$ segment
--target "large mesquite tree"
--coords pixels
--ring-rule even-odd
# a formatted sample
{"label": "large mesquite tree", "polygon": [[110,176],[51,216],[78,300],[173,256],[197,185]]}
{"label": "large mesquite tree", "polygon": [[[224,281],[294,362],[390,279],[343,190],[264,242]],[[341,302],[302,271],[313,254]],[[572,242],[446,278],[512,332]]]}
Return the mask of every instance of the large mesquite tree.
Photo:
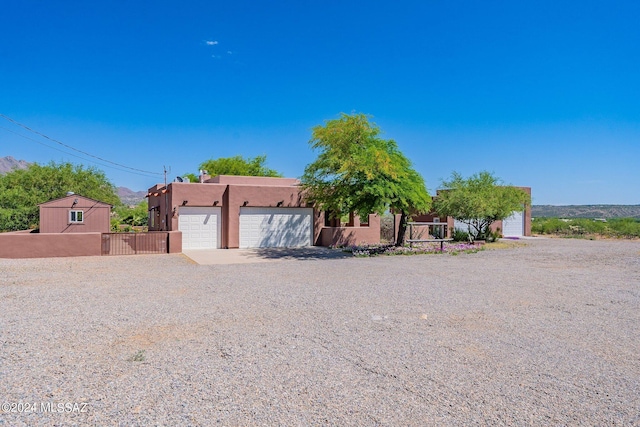
{"label": "large mesquite tree", "polygon": [[469,232],[472,239],[484,239],[490,237],[490,227],[495,221],[502,220],[508,217],[515,211],[522,211],[531,203],[529,194],[516,187],[503,185],[502,181],[488,172],[484,171],[473,175],[466,179],[457,172],[453,172],[450,180],[442,183],[444,190],[439,192],[434,203],[434,208],[440,215],[453,217],[457,220],[468,225]]}
{"label": "large mesquite tree", "polygon": [[395,244],[402,244],[406,228],[406,220],[409,214],[429,212],[431,200],[422,177],[413,168],[411,163],[400,151],[395,141],[379,138],[380,130],[365,114],[354,114],[350,115],[342,113],[338,119],[330,120],[312,129],[311,147],[319,152],[317,159],[306,167],[301,180],[307,199],[312,202],[320,209],[327,210],[336,216],[352,212],[362,217],[372,213],[382,214],[390,209],[403,215]]}

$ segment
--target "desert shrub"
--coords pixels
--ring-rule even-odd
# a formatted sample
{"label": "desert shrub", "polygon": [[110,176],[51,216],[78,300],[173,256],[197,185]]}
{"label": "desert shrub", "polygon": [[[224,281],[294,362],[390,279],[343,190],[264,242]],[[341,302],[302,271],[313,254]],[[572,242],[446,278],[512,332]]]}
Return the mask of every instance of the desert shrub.
{"label": "desert shrub", "polygon": [[632,238],[636,238],[640,237],[640,219],[632,218],[615,218],[617,219],[612,219],[607,222],[613,236],[617,237]]}
{"label": "desert shrub", "polygon": [[538,234],[552,234],[569,237],[582,237],[598,235],[610,237],[629,238],[636,238],[640,237],[640,220],[633,218],[615,218],[602,221],[584,218],[577,218],[568,220],[564,220],[556,218],[537,218],[532,221],[532,232]]}
{"label": "desert shrub", "polygon": [[486,233],[485,238],[486,242],[494,242],[498,240],[502,235],[501,229],[499,228],[498,228],[494,231],[490,231],[490,230]]}
{"label": "desert shrub", "polygon": [[606,223],[601,221],[596,221],[592,219],[578,218],[570,220],[570,225],[576,230],[576,234],[605,234],[608,228]]}
{"label": "desert shrub", "polygon": [[570,226],[569,222],[562,220],[558,218],[536,218],[532,220],[532,232],[538,234],[567,234],[570,230]]}
{"label": "desert shrub", "polygon": [[453,240],[456,242],[468,242],[469,240],[469,233],[465,231],[458,229],[454,229],[452,235]]}
{"label": "desert shrub", "polygon": [[385,215],[381,217],[380,230],[381,235],[380,236],[381,242],[386,243],[392,243],[395,241],[394,222],[394,217],[391,215]]}

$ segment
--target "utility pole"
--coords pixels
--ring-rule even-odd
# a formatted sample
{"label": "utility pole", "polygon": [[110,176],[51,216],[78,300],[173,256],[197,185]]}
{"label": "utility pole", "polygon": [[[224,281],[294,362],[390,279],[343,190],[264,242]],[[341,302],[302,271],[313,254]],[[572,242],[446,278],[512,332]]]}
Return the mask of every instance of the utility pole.
{"label": "utility pole", "polygon": [[169,210],[168,198],[167,177],[167,170],[166,166],[163,165],[164,179],[164,190],[165,212],[165,218],[164,231],[169,231],[168,220],[169,222],[169,213],[168,208]]}

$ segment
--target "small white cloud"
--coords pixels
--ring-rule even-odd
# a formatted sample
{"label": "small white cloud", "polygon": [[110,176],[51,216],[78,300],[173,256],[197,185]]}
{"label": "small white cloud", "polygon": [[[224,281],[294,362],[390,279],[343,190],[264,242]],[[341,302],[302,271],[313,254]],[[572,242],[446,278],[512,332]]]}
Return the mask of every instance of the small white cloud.
{"label": "small white cloud", "polygon": [[218,41],[207,40],[206,42],[205,40],[206,45],[210,46],[217,45],[218,43]]}

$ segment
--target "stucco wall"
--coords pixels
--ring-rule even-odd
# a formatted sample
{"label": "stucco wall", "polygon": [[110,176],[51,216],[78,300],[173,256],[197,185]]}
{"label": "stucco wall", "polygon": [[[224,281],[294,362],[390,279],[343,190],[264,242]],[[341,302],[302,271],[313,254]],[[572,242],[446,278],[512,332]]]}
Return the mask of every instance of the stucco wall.
{"label": "stucco wall", "polygon": [[[73,195],[51,201],[40,205],[40,223],[39,228],[41,233],[75,233],[106,232],[110,232],[110,216],[111,206],[107,204],[77,195]],[[83,221],[80,223],[70,223],[69,218],[69,210],[78,210],[83,211]]]}
{"label": "stucco wall", "polygon": [[[149,189],[149,197],[148,204],[149,210],[158,214],[156,215],[157,221],[153,226],[149,223],[149,229],[154,231],[167,230],[178,231],[178,211],[180,206],[213,206],[222,207],[224,203],[227,186],[219,184],[181,183],[169,183],[165,191],[163,185],[159,184]],[[168,218],[168,225],[164,224]]]}
{"label": "stucco wall", "polygon": [[380,217],[377,215],[369,215],[369,224],[364,226],[358,226],[360,221],[354,221],[356,226],[323,227],[320,231],[320,236],[317,245],[324,246],[348,246],[366,244],[380,244]]}
{"label": "stucco wall", "polygon": [[169,231],[168,234],[168,253],[182,253],[182,231]]}
{"label": "stucco wall", "polygon": [[35,258],[58,257],[83,256],[101,256],[101,233],[46,233],[0,233],[0,258]]}

